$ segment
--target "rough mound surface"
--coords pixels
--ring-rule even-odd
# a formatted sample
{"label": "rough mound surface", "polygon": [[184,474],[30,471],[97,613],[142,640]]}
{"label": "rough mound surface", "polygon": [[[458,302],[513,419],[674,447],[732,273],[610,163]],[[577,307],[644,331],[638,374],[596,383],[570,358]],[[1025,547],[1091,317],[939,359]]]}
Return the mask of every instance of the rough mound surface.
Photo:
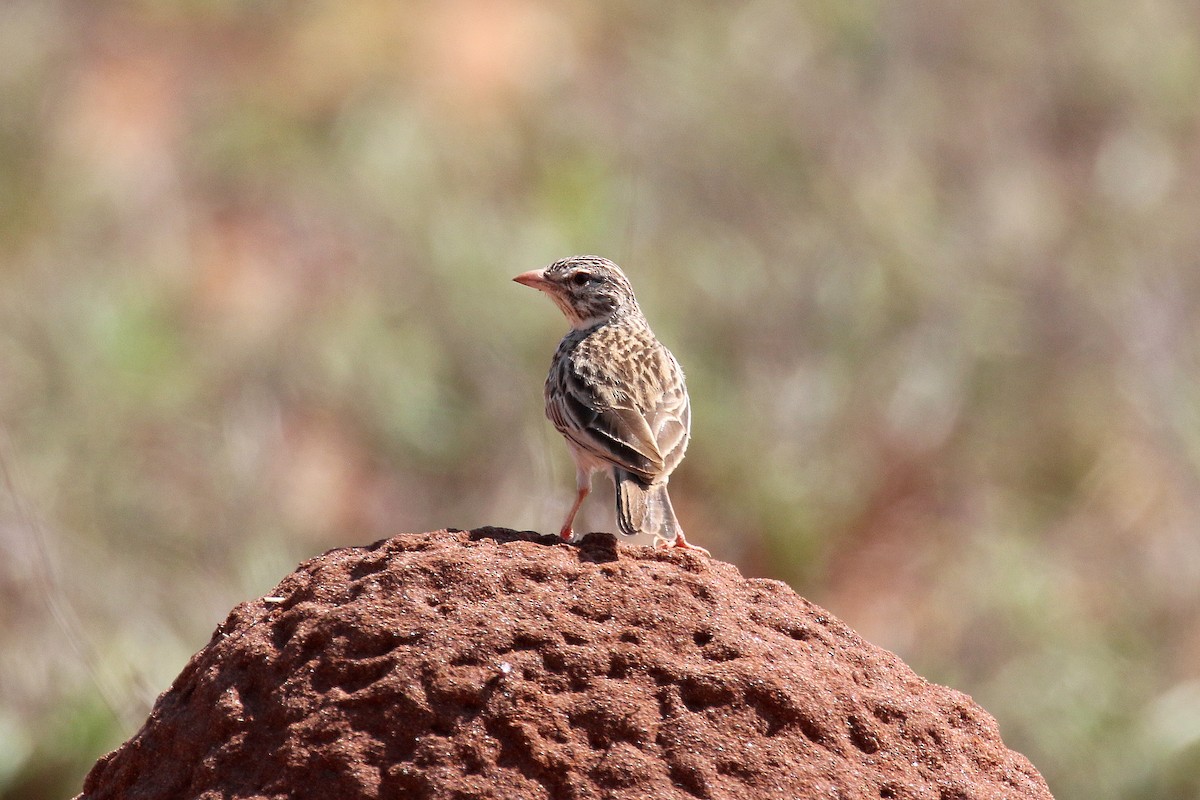
{"label": "rough mound surface", "polygon": [[397,536],[369,547],[334,550],[303,564],[267,597],[239,605],[158,701],[143,730],[92,768],[81,798],[545,798],[552,800],[595,798],[1049,798],[1046,783],[1026,759],[1003,746],[994,720],[967,696],[920,679],[894,655],[873,646],[778,581],[745,579],[732,566],[691,553],[618,546],[608,535],[591,535],[577,548],[534,534],[489,528]]}

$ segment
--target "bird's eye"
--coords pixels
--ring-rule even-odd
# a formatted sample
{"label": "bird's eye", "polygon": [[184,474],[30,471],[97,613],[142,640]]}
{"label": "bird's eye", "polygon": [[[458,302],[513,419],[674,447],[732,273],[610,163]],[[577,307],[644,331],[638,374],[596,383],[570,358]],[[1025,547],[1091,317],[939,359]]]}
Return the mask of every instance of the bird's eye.
{"label": "bird's eye", "polygon": [[571,280],[572,284],[578,287],[582,287],[592,280],[592,274],[585,272],[578,272],[572,275]]}

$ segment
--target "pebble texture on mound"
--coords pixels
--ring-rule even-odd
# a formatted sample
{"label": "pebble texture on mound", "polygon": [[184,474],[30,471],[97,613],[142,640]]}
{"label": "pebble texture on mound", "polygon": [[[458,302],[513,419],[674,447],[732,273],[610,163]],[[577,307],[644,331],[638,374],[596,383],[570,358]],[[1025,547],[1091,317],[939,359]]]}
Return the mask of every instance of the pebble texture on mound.
{"label": "pebble texture on mound", "polygon": [[571,800],[589,798],[1050,798],[1047,786],[1028,760],[1004,747],[993,719],[967,696],[920,679],[895,656],[863,641],[842,623],[777,581],[745,579],[730,565],[687,552],[617,546],[608,535],[590,535],[580,547],[536,535],[486,527],[477,531],[406,534],[367,547],[334,550],[303,564],[267,597],[239,605],[157,702],[142,731],[92,768],[82,798],[206,798],[471,798]]}

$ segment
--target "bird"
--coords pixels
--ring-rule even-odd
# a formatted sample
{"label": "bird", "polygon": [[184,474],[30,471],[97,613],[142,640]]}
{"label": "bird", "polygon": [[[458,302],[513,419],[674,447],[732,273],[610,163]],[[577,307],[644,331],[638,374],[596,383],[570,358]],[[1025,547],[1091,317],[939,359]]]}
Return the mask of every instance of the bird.
{"label": "bird", "polygon": [[566,542],[574,541],[573,521],[589,493],[595,472],[607,472],[615,487],[617,527],[623,535],[650,534],[656,547],[674,547],[709,554],[707,550],[688,542],[676,517],[667,489],[671,474],[683,459],[690,437],[690,402],[682,369],[673,355],[654,335],[622,270],[609,259],[593,255],[576,255],[518,275],[512,280],[543,292],[558,306],[571,326],[553,355],[544,390],[546,416],[564,437],[576,466],[577,494],[558,535]]}

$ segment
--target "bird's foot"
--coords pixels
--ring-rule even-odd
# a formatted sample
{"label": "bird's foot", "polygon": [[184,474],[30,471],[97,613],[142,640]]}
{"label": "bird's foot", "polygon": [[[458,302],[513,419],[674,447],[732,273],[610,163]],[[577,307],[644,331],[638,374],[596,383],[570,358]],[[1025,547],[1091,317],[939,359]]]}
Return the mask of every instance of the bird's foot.
{"label": "bird's foot", "polygon": [[566,526],[560,531],[559,536],[561,540],[567,543],[571,543],[574,539],[575,536],[574,532],[570,526]]}
{"label": "bird's foot", "polygon": [[711,557],[711,553],[705,548],[691,544],[686,539],[682,533],[678,533],[673,543],[662,542],[662,547],[671,547],[694,551],[707,557]]}

